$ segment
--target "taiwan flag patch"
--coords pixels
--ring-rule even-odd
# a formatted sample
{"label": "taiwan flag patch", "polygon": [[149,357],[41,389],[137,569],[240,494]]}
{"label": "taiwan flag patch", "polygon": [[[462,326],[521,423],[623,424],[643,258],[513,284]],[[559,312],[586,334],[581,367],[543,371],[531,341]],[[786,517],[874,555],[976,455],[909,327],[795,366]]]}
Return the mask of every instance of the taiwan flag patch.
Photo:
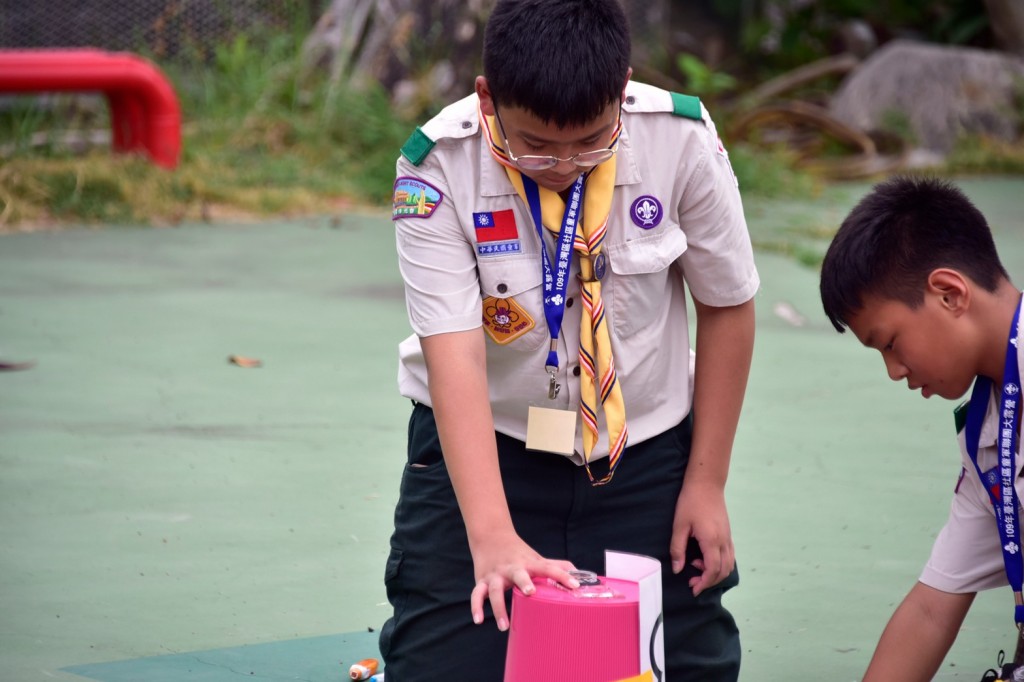
{"label": "taiwan flag patch", "polygon": [[478,254],[484,256],[491,256],[518,253],[521,249],[514,211],[510,209],[498,211],[473,213],[473,219],[476,236]]}

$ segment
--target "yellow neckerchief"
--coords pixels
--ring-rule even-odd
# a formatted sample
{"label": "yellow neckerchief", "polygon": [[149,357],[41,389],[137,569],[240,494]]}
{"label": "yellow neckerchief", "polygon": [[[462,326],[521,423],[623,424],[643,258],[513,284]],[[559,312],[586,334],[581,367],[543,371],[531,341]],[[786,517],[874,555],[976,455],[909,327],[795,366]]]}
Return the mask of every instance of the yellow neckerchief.
{"label": "yellow neckerchief", "polygon": [[[584,197],[583,219],[577,232],[577,240],[581,240],[580,230],[585,235],[599,234],[603,238],[610,209],[615,184],[616,166],[616,155],[594,168],[588,175]],[[505,169],[511,183],[522,200],[528,204],[520,172],[511,160],[506,149],[502,146],[504,141],[495,116],[488,116],[480,112],[481,130],[486,136],[491,154]],[[556,235],[560,232],[566,204],[558,194],[539,186],[544,226]],[[610,147],[616,145],[622,132],[621,117],[611,139]]]}
{"label": "yellow neckerchief", "polygon": [[[612,356],[599,279],[595,276],[595,266],[606,233],[615,184],[616,159],[614,155],[587,173],[582,220],[578,222],[573,248],[580,254],[580,278],[585,314],[581,315],[581,327],[579,356],[581,369],[581,414],[583,421],[584,460],[590,481],[596,485],[608,483],[612,478],[628,439],[623,401]],[[523,202],[529,206],[521,174],[502,145],[504,141],[496,117],[479,112],[482,131],[486,137],[491,154],[505,169],[510,181]],[[596,480],[589,468],[590,457],[598,438],[597,411],[602,408],[604,412],[609,434],[609,472],[602,479]],[[557,193],[539,186],[543,226],[556,235],[560,232],[565,211],[565,202]],[[621,116],[612,136],[611,145],[617,143],[622,130]]]}

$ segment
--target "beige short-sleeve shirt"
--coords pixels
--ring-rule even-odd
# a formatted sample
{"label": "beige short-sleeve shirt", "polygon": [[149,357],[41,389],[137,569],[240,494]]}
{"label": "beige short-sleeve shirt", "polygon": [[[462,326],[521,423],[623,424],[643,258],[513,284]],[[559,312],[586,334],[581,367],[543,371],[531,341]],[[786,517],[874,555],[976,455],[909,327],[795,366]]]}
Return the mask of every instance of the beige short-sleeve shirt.
{"label": "beige short-sleeve shirt", "polygon": [[[963,428],[958,435],[962,461],[961,477],[957,484],[947,521],[937,537],[920,579],[922,583],[943,591],[953,593],[969,593],[1007,585],[999,532],[996,525],[995,513],[986,490],[967,452]],[[993,390],[979,439],[979,466],[984,473],[991,470],[998,465],[997,438],[1000,426],[999,396]],[[1024,500],[1024,480],[1021,476],[1022,462],[1018,451],[1015,487],[1019,498]],[[1018,361],[1024,369],[1024,344],[1018,344]],[[1024,519],[1024,513],[1019,512],[1020,518]]]}
{"label": "beige short-sleeve shirt", "polygon": [[[527,206],[519,199],[502,166],[493,159],[479,129],[478,100],[474,94],[447,107],[421,129],[433,146],[415,164],[403,156],[397,163],[395,224],[398,255],[413,334],[400,345],[399,387],[403,396],[429,405],[428,378],[418,337],[480,328],[487,313],[491,329],[504,324],[515,340],[500,344],[487,334],[487,375],[496,431],[525,440],[527,409],[532,404],[575,410],[579,402],[578,355],[580,316],[578,261],[574,255],[563,324],[558,342],[560,392],[555,402],[547,399],[548,377],[545,367],[550,337],[543,310],[541,242]],[[675,115],[672,93],[639,83],[629,83],[622,107],[624,128],[618,148],[614,197],[604,247],[609,263],[602,287],[615,361],[625,403],[631,444],[665,432],[688,414],[692,397],[691,356],[684,284],[696,299],[710,306],[733,306],[749,301],[760,286],[736,180],[711,118],[701,105],[701,121]],[[608,455],[604,438],[594,451],[594,459]],[[501,227],[495,233],[477,228],[483,223]],[[578,429],[576,451],[583,452]]]}

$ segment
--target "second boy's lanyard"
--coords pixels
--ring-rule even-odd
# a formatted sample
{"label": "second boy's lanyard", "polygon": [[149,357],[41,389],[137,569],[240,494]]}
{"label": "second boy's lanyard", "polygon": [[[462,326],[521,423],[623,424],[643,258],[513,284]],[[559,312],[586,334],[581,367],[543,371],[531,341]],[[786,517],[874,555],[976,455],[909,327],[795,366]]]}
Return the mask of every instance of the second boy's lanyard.
{"label": "second boy's lanyard", "polygon": [[581,173],[573,185],[557,239],[557,260],[553,269],[548,254],[542,219],[540,192],[537,183],[524,174],[522,180],[528,203],[540,241],[543,271],[544,311],[551,339],[546,367],[550,377],[549,398],[554,400],[560,388],[556,381],[559,364],[557,346],[564,314],[573,246],[583,198],[586,175]]}
{"label": "second boy's lanyard", "polygon": [[[999,418],[998,463],[1000,486],[997,494],[985,485],[994,509],[1001,542],[1005,569],[1015,600],[1015,621],[1020,629],[1024,624],[1024,597],[1021,592],[1024,581],[1024,560],[1018,511],[1019,502],[1014,484],[1016,476],[1017,428],[1021,403],[1017,344],[1020,309],[1019,304],[1013,318],[1008,341],[1000,401],[997,406]],[[992,390],[992,380],[980,376],[976,379],[969,406],[965,431],[965,441],[967,452],[981,480],[985,480],[978,462],[979,440]]]}

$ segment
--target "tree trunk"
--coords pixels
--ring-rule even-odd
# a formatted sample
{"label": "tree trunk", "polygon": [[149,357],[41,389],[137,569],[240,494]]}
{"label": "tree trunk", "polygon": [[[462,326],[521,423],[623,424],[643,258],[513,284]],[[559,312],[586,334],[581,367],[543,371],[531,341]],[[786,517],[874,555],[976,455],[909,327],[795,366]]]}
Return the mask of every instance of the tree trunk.
{"label": "tree trunk", "polygon": [[474,76],[480,71],[483,28],[492,3],[481,0],[333,0],[304,45],[304,68],[306,72],[321,70],[328,73],[333,84],[359,86],[375,81],[389,91],[396,106],[410,117],[422,116],[439,103],[453,100],[472,92]]}
{"label": "tree trunk", "polygon": [[[332,84],[357,86],[370,82],[378,82],[390,92],[395,106],[409,117],[422,116],[439,105],[471,93],[474,77],[482,70],[481,55],[484,26],[495,0],[333,0],[304,44],[303,73],[319,71],[329,74]],[[669,56],[670,0],[623,0],[633,37],[633,63],[635,67],[663,61]]]}
{"label": "tree trunk", "polygon": [[636,64],[649,64],[653,62],[663,62],[668,55],[670,18],[670,9],[668,0],[623,0],[624,9],[630,25],[633,52],[632,61]]}

